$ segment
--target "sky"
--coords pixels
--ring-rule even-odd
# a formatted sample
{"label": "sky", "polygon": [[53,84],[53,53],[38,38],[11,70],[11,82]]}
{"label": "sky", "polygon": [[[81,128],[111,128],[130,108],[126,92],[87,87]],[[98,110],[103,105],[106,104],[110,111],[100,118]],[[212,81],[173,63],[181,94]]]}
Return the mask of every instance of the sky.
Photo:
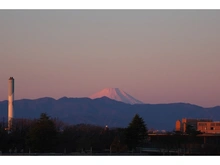
{"label": "sky", "polygon": [[56,99],[63,97],[88,97],[104,88],[118,88],[126,92],[141,101],[152,104],[182,102],[199,105],[205,107],[211,107],[220,105],[220,67],[219,63],[220,59],[220,10],[0,10],[0,100],[7,100],[7,95],[8,81],[9,77],[14,77],[15,81],[15,100],[26,98],[33,99],[44,97],[52,97]]}

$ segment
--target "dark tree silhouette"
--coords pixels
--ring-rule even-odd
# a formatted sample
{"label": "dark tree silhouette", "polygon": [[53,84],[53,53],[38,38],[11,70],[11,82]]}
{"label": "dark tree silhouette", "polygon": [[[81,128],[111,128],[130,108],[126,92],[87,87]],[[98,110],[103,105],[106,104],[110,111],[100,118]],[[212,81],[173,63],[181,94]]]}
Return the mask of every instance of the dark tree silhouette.
{"label": "dark tree silhouette", "polygon": [[120,138],[117,136],[116,136],[113,141],[110,148],[111,148],[111,152],[113,153],[117,153],[126,152],[127,150],[127,146],[121,143]]}
{"label": "dark tree silhouette", "polygon": [[28,139],[28,144],[32,152],[48,153],[54,151],[54,147],[56,146],[56,138],[57,132],[56,127],[54,123],[47,114],[43,113],[42,113],[40,117],[33,125],[29,132]]}
{"label": "dark tree silhouette", "polygon": [[129,149],[135,149],[137,147],[141,147],[147,140],[147,126],[145,124],[144,120],[137,114],[136,114],[129,125],[126,130],[126,142]]}

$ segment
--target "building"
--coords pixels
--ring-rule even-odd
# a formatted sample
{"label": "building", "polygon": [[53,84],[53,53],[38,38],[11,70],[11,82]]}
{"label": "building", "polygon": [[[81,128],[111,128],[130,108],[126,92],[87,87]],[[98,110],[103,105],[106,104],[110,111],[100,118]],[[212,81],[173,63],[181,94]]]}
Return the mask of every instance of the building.
{"label": "building", "polygon": [[176,131],[180,131],[185,133],[186,131],[187,125],[188,125],[192,126],[196,131],[197,129],[197,123],[200,122],[212,122],[212,120],[210,119],[196,119],[184,118],[183,117],[182,122],[179,120],[176,121],[176,125],[175,129]]}
{"label": "building", "polygon": [[178,120],[176,122],[176,128],[175,126],[176,130],[177,131],[179,131],[177,132],[182,131],[181,126],[181,122],[182,121]]}
{"label": "building", "polygon": [[215,133],[220,133],[220,121],[217,121],[213,122],[198,122],[197,125],[197,130],[203,133],[212,133],[217,134]]}

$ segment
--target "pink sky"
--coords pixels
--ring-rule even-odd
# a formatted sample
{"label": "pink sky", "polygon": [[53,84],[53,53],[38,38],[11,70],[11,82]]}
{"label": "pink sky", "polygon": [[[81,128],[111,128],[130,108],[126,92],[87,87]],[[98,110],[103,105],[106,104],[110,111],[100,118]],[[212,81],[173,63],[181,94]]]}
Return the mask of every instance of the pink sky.
{"label": "pink sky", "polygon": [[220,26],[220,11],[210,11],[206,10],[202,11],[162,11],[158,10],[150,11],[146,10],[132,11],[85,11],[1,11],[0,12],[0,20],[1,24],[0,33],[0,100],[7,100],[7,83],[9,77],[13,76],[15,79],[15,99],[30,98],[30,99],[43,97],[47,96],[57,98],[65,96],[70,97],[87,97],[100,90],[108,87],[119,88],[136,98],[146,103],[162,103],[185,102],[199,105],[205,107],[210,107],[220,105],[220,67],[219,63],[220,59],[220,36],[219,32]]}

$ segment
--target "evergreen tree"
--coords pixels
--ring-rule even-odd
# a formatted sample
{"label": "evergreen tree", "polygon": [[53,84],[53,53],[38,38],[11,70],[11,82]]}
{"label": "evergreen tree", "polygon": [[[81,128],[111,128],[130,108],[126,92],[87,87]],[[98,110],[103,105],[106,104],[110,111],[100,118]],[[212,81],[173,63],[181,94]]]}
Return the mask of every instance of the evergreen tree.
{"label": "evergreen tree", "polygon": [[56,138],[57,132],[55,124],[45,113],[42,113],[40,117],[32,126],[29,132],[29,134],[28,143],[31,150],[31,152],[37,152],[44,153],[53,152],[55,147],[56,147]]}
{"label": "evergreen tree", "polygon": [[144,120],[137,114],[136,114],[129,125],[126,130],[126,142],[129,149],[135,149],[136,147],[140,147],[146,142],[147,138],[147,126],[145,124]]}

